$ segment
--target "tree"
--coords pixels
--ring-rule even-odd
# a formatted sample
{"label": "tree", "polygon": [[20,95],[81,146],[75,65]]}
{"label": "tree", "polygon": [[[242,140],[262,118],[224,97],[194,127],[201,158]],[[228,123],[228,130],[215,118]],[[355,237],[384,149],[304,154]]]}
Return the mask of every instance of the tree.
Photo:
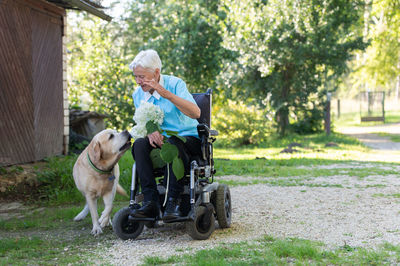
{"label": "tree", "polygon": [[81,15],[77,20],[80,26],[70,25],[69,40],[67,46],[70,56],[68,61],[69,67],[68,71],[69,77],[69,99],[72,106],[80,104],[80,96],[86,92],[91,97],[90,110],[95,111],[109,115],[109,119],[106,120],[107,127],[118,129],[129,129],[133,123],[132,119],[134,112],[134,107],[131,95],[135,87],[131,73],[128,67],[129,62],[121,54],[120,47],[116,45],[117,42],[115,33],[121,31],[117,24],[105,24],[97,18],[91,16]]}
{"label": "tree", "polygon": [[140,0],[132,3],[126,20],[128,27],[125,35],[127,44],[125,52],[137,54],[138,50],[151,48],[157,50],[163,62],[163,73],[174,75],[183,78],[192,91],[204,91],[209,88],[215,87],[216,79],[222,67],[222,59],[230,55],[227,50],[222,47],[222,23],[226,15],[224,12],[219,11],[219,1],[209,0],[199,0],[185,1],[181,0],[159,1]]}
{"label": "tree", "polygon": [[306,1],[290,0],[280,1],[276,0],[266,1],[232,1],[225,0],[225,4],[229,10],[227,23],[230,27],[225,31],[225,46],[238,54],[237,60],[224,77],[231,81],[228,91],[232,97],[238,97],[256,102],[263,107],[269,101],[274,111],[278,132],[281,136],[286,134],[291,122],[305,133],[320,130],[323,117],[324,96],[328,90],[334,90],[334,85],[346,69],[346,62],[350,59],[352,51],[365,48],[359,24],[363,9],[362,1],[332,0],[310,0]]}
{"label": "tree", "polygon": [[381,0],[370,2],[369,19],[366,24],[365,38],[369,39],[372,42],[363,55],[361,53],[353,63],[354,72],[351,76],[353,83],[353,87],[358,90],[360,87],[366,90],[381,88],[389,91],[396,87],[395,94],[397,100],[399,96],[400,76],[400,44],[399,40],[400,36],[400,0]]}

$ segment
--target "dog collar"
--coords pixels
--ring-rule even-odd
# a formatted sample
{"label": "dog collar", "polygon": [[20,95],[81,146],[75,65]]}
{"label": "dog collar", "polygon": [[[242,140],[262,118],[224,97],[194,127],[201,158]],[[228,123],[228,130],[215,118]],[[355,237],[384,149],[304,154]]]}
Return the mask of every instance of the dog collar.
{"label": "dog collar", "polygon": [[[87,153],[87,157],[89,164],[92,168],[94,170],[99,173],[104,174],[111,174],[113,169],[113,168],[109,171],[105,171],[98,168],[97,168],[91,160],[89,154],[90,153]],[[116,177],[113,176],[112,176],[108,179],[110,179],[111,182],[112,180]],[[114,177],[113,179],[112,177],[113,177]]]}

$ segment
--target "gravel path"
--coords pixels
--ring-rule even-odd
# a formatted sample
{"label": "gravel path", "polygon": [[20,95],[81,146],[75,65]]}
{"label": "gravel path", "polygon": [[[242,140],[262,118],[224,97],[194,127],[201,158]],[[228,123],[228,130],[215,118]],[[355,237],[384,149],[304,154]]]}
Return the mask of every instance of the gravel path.
{"label": "gravel path", "polygon": [[[231,187],[233,219],[232,227],[228,229],[217,229],[207,241],[193,241],[185,232],[183,224],[165,225],[161,224],[159,228],[147,229],[134,241],[112,240],[102,259],[112,264],[125,265],[134,265],[142,263],[146,256],[168,257],[172,255],[180,255],[193,252],[200,249],[211,248],[222,243],[229,243],[258,238],[267,235],[279,238],[294,237],[324,242],[329,248],[336,248],[345,245],[367,247],[372,248],[386,242],[396,245],[400,245],[400,200],[398,196],[400,192],[400,175],[372,176],[362,178],[345,175],[330,176],[330,178],[318,177],[311,179],[310,183],[314,184],[335,185],[343,185],[343,187],[313,187],[308,186],[278,187],[265,184]],[[355,128],[347,130],[343,133],[359,137],[361,141],[375,149],[400,149],[400,144],[392,142],[375,134],[365,133],[365,129]],[[366,164],[338,164],[322,166],[313,166],[320,168],[337,168],[378,167]],[[400,125],[384,128],[376,128],[374,132],[400,133]],[[217,178],[226,180],[259,179],[263,177],[224,176]],[[393,167],[400,172],[400,167]],[[387,165],[381,168],[386,169]]]}
{"label": "gravel path", "polygon": [[389,137],[385,137],[377,135],[376,133],[380,133],[399,134],[400,136],[400,123],[394,123],[392,124],[387,124],[365,127],[351,127],[343,128],[339,129],[341,133],[351,136],[358,139],[366,145],[373,149],[384,150],[400,150],[400,142],[392,142]]}
{"label": "gravel path", "polygon": [[[180,255],[186,253],[205,248],[210,248],[221,243],[235,242],[257,238],[266,234],[277,238],[292,237],[321,241],[333,248],[345,245],[369,247],[374,247],[385,242],[400,244],[400,199],[389,196],[400,192],[400,176],[394,175],[380,177],[378,186],[375,178],[362,178],[341,175],[328,178],[324,183],[335,184],[342,183],[346,184],[346,188],[326,187],[278,187],[261,184],[257,185],[241,186],[231,188],[233,211],[233,224],[231,229],[217,229],[208,241],[194,241],[185,233],[183,224],[165,225],[155,229],[146,229],[138,239],[133,241],[112,240],[111,247],[103,254],[108,254],[106,260],[112,264],[125,265],[134,265],[142,262],[145,256],[167,257],[176,254]],[[234,175],[221,178],[234,179]]]}

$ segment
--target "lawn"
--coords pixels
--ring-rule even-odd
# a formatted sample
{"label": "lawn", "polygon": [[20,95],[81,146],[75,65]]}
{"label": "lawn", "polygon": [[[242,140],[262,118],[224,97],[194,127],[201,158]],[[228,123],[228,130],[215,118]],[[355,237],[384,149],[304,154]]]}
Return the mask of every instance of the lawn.
{"label": "lawn", "polygon": [[[332,121],[334,128],[348,127],[351,126],[351,127],[356,126],[354,127],[361,126],[369,126],[380,125],[384,123],[382,122],[361,122],[360,112],[350,112],[348,113],[342,113],[340,117],[339,118],[335,117],[332,117]],[[395,123],[399,123],[400,121],[400,112],[398,111],[386,111],[385,114],[385,124]]]}

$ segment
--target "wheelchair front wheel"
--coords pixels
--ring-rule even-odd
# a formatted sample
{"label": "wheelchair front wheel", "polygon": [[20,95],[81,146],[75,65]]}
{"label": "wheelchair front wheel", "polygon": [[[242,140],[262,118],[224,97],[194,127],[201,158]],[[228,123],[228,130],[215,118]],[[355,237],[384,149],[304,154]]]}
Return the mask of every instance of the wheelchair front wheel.
{"label": "wheelchair front wheel", "polygon": [[128,217],[131,212],[131,210],[129,207],[125,207],[120,210],[115,214],[113,219],[112,222],[112,226],[115,233],[118,237],[124,240],[133,239],[137,238],[141,233],[142,232],[144,227],[144,223],[142,222],[133,221],[129,221]]}
{"label": "wheelchair front wheel", "polygon": [[198,206],[196,210],[195,219],[194,221],[190,221],[186,222],[186,228],[188,233],[193,239],[200,240],[204,240],[209,238],[209,237],[213,232],[215,228],[215,218],[213,212],[208,209],[204,206]]}
{"label": "wheelchair front wheel", "polygon": [[229,187],[225,184],[219,184],[216,193],[215,206],[216,204],[216,214],[218,222],[220,228],[229,228],[231,225],[232,208],[231,203],[231,197]]}

